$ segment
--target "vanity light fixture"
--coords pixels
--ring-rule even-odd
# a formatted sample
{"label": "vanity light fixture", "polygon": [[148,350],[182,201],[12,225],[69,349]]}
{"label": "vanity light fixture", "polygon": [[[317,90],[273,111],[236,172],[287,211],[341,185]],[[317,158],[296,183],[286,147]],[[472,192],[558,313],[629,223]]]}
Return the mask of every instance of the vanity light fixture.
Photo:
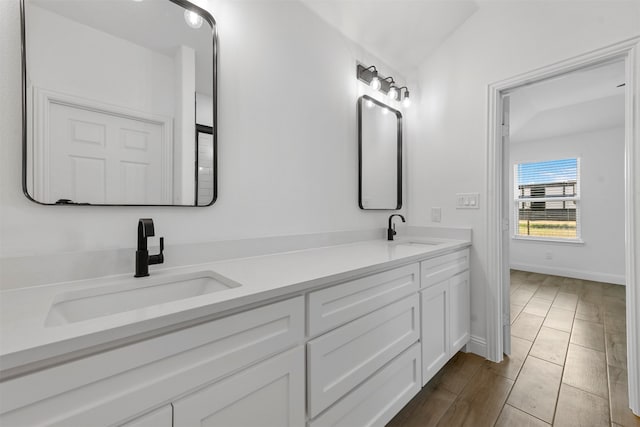
{"label": "vanity light fixture", "polygon": [[397,100],[398,96],[398,91],[396,87],[392,85],[389,90],[388,95],[392,100]]}
{"label": "vanity light fixture", "polygon": [[[411,102],[409,96],[409,89],[405,86],[399,87],[395,86],[395,80],[392,76],[386,77],[380,76],[375,66],[366,67],[359,64],[357,66],[357,79],[368,85],[373,89],[389,96],[392,100],[397,101],[403,100],[403,107],[409,107]],[[404,97],[402,93],[403,88],[404,89]]]}
{"label": "vanity light fixture", "polygon": [[[398,92],[401,96],[399,97],[402,98],[402,103],[405,108],[409,108],[411,104],[411,101],[409,91],[407,87],[403,85],[403,87],[398,88]],[[402,91],[404,88],[404,96],[402,96]]]}
{"label": "vanity light fixture", "polygon": [[194,12],[190,10],[185,10],[184,13],[184,18],[188,26],[194,29],[198,29],[202,26],[203,20],[201,16]]}

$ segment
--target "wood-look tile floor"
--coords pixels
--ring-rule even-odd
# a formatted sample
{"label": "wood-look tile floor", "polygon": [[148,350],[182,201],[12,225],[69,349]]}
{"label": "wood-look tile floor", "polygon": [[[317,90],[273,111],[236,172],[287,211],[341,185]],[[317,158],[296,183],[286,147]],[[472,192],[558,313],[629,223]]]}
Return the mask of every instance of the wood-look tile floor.
{"label": "wood-look tile floor", "polygon": [[485,426],[581,426],[640,427],[640,418],[632,414],[628,407],[626,357],[625,290],[623,286],[511,270],[512,355],[497,365],[471,353],[457,353],[445,366],[402,410],[387,427],[466,426],[480,427]]}

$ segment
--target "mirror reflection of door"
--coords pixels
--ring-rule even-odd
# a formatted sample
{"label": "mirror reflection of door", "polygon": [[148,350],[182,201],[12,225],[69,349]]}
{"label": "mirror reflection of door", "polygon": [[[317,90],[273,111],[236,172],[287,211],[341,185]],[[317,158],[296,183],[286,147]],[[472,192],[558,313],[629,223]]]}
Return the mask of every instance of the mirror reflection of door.
{"label": "mirror reflection of door", "polygon": [[214,189],[214,177],[215,173],[213,165],[215,164],[214,159],[213,127],[196,124],[196,140],[197,153],[196,151],[197,160],[196,193],[195,198],[197,206],[206,206],[211,204],[214,199],[215,194]]}

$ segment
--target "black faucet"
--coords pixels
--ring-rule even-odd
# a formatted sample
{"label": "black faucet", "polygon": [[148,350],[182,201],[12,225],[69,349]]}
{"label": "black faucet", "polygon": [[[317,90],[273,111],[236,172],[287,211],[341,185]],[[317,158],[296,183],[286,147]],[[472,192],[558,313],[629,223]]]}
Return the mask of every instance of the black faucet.
{"label": "black faucet", "polygon": [[164,251],[164,238],[160,237],[160,254],[150,256],[147,247],[147,238],[155,235],[153,220],[150,218],[141,218],[138,223],[138,242],[135,257],[135,277],[142,277],[149,276],[149,265],[164,263],[163,249]]}
{"label": "black faucet", "polygon": [[395,230],[395,224],[393,224],[393,217],[397,216],[401,218],[402,222],[406,222],[404,217],[402,215],[398,214],[394,214],[389,217],[389,224],[387,232],[387,238],[390,242],[394,240],[394,235],[396,235],[397,234]]}

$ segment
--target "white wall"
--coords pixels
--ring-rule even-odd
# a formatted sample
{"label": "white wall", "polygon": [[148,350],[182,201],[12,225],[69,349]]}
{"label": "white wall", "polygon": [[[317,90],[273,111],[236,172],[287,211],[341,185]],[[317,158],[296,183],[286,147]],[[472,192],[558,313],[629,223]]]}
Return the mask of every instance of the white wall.
{"label": "white wall", "polygon": [[[125,40],[91,28],[36,6],[31,5],[28,9],[28,32],[29,54],[27,60],[29,71],[29,84],[38,87],[151,114],[156,114],[170,117],[174,117],[174,59]],[[5,67],[12,65],[8,60],[6,65],[2,62]],[[2,8],[8,8],[9,4],[3,4]]]}
{"label": "white wall", "polygon": [[[511,267],[523,270],[613,283],[624,284],[625,274],[624,215],[624,128],[615,128],[586,133],[526,142],[511,144],[510,150],[511,168],[514,164],[576,157],[580,157],[580,182],[581,190],[580,213],[583,244],[559,243],[549,243],[512,239],[510,243]],[[550,254],[553,259],[546,259]],[[513,202],[510,209],[513,213]]]}
{"label": "white wall", "polygon": [[23,197],[21,186],[21,125],[19,8],[18,1],[0,1],[0,218],[0,257],[135,247],[137,218],[154,217],[157,234],[165,236],[167,245],[228,239],[355,229],[384,228],[389,212],[360,211],[357,201],[357,151],[356,100],[361,88],[355,77],[356,60],[378,65],[381,73],[401,78],[359,47],[351,43],[297,2],[285,1],[212,1],[211,10],[219,25],[219,199],[213,206],[204,208],[76,207],[39,206]]}
{"label": "white wall", "polygon": [[[442,206],[442,225],[472,227],[474,242],[471,261],[473,350],[481,353],[486,334],[486,314],[485,310],[487,226],[486,204],[487,112],[487,87],[491,83],[635,36],[640,33],[640,3],[633,1],[573,1],[541,2],[504,1],[480,3],[480,9],[465,22],[420,68],[419,136],[409,142],[409,217],[412,225],[431,225],[429,213],[432,206]],[[480,192],[480,210],[455,210],[455,192]]]}

